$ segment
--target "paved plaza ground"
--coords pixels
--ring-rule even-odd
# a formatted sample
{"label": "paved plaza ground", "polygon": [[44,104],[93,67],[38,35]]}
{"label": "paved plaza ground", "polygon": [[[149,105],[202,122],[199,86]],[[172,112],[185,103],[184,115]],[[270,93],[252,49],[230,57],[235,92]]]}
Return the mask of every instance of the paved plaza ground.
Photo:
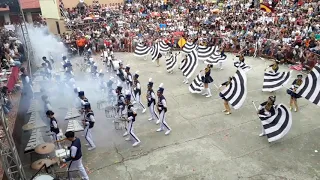
{"label": "paved plaza ground", "polygon": [[[114,129],[113,120],[106,120],[103,110],[98,110],[95,104],[98,99],[91,94],[86,94],[93,106],[97,123],[93,130],[93,136],[97,146],[96,150],[88,152],[83,146],[84,158],[84,165],[88,168],[90,179],[95,180],[320,180],[320,123],[319,119],[320,113],[320,108],[303,98],[299,99],[300,112],[293,112],[293,124],[289,133],[278,142],[268,143],[267,138],[258,136],[261,131],[261,124],[252,103],[253,100],[257,104],[264,102],[270,95],[274,94],[278,97],[276,103],[282,103],[288,106],[289,98],[285,88],[273,93],[261,92],[264,68],[273,62],[264,61],[259,58],[246,57],[246,62],[254,68],[247,73],[248,81],[248,93],[244,105],[238,110],[233,110],[231,115],[223,115],[223,102],[218,95],[218,91],[212,83],[211,88],[213,96],[209,98],[196,94],[191,94],[188,89],[188,85],[182,84],[183,78],[182,73],[177,68],[172,75],[166,72],[164,57],[159,68],[150,59],[146,61],[131,54],[117,52],[116,57],[122,59],[125,65],[130,64],[132,74],[139,69],[139,79],[142,86],[142,101],[146,104],[145,96],[148,79],[152,76],[154,83],[154,90],[157,90],[160,83],[164,83],[164,94],[167,100],[168,108],[166,119],[172,130],[170,135],[165,136],[164,132],[155,132],[160,127],[153,121],[148,121],[149,111],[142,115],[140,109],[133,128],[141,143],[138,147],[132,148],[132,142],[127,141],[122,137],[123,131]],[[214,67],[211,73],[216,85],[220,85],[236,72],[232,59],[234,55],[228,54],[228,59],[222,71]],[[205,65],[199,62],[198,69],[190,80],[190,82]],[[298,73],[294,71],[289,84],[291,84]],[[288,71],[287,67],[281,64],[280,71]],[[85,143],[84,137],[77,133],[78,137]]]}

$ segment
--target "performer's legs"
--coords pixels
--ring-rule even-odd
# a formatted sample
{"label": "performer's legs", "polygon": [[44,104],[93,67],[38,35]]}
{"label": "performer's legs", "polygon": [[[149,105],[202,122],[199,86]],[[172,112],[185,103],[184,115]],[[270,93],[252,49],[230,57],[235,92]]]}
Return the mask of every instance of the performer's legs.
{"label": "performer's legs", "polygon": [[210,86],[209,88],[209,84],[207,84],[207,89],[208,95],[205,97],[211,97],[212,96]]}
{"label": "performer's legs", "polygon": [[82,163],[82,158],[78,159],[80,160],[77,160],[75,164],[76,164],[77,168],[79,171],[81,175],[81,178],[84,180],[89,180],[89,178],[85,169]]}
{"label": "performer's legs", "polygon": [[139,93],[137,93],[136,96],[136,100],[137,102],[143,110],[142,112],[143,114],[146,110],[146,109],[142,103],[141,104],[141,99]]}
{"label": "performer's legs", "polygon": [[261,134],[258,135],[261,137],[266,135],[265,130],[262,124],[261,123],[261,127],[262,129]]}
{"label": "performer's legs", "polygon": [[223,68],[223,63],[221,62],[219,62],[219,67],[221,71]]}
{"label": "performer's legs", "polygon": [[91,150],[95,148],[96,147],[92,139],[91,130],[87,124],[86,129],[85,133],[86,131],[85,138],[90,146],[92,147],[87,150]]}
{"label": "performer's legs", "polygon": [[293,97],[291,95],[290,98],[290,104],[289,109],[292,110],[293,101]]}
{"label": "performer's legs", "polygon": [[165,127],[167,130],[168,131],[164,134],[169,134],[171,130],[171,129],[168,125],[165,120],[165,112],[163,109],[160,113],[160,123],[161,121],[160,127],[157,131],[159,132],[163,130],[164,130]]}
{"label": "performer's legs", "polygon": [[297,112],[298,111],[298,107],[297,100],[296,98],[293,98],[293,103],[295,107],[294,111]]}
{"label": "performer's legs", "polygon": [[129,124],[130,124],[130,128],[129,126],[130,130],[129,131],[131,136],[135,141],[134,145],[133,143],[134,148],[136,146],[141,142],[138,138],[134,133],[133,128],[133,123],[131,120]]}

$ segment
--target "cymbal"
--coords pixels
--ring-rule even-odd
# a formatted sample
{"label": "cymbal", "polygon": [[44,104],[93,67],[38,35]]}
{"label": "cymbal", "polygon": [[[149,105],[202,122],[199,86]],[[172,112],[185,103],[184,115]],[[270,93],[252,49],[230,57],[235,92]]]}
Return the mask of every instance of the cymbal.
{"label": "cymbal", "polygon": [[53,164],[52,160],[48,159],[40,159],[36,161],[31,164],[31,168],[35,170],[40,170],[41,166],[42,167],[45,163],[47,167],[51,166]]}
{"label": "cymbal", "polygon": [[35,149],[35,152],[39,154],[48,154],[54,151],[55,145],[52,143],[46,143],[38,145]]}
{"label": "cymbal", "polygon": [[29,123],[24,125],[23,124],[22,129],[25,131],[31,130],[35,128],[35,124],[31,123]]}

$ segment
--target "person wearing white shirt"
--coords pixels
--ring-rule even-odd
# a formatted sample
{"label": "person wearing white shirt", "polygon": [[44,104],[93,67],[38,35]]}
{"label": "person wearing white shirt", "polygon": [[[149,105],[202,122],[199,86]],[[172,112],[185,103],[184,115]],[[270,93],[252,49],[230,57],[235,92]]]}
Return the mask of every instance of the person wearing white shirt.
{"label": "person wearing white shirt", "polygon": [[134,100],[133,104],[139,103],[137,104],[141,106],[139,107],[142,108],[142,113],[145,113],[146,109],[142,103],[141,102],[141,85],[138,79],[139,77],[138,71],[134,74],[133,83],[133,93],[135,97],[135,102]]}
{"label": "person wearing white shirt", "polygon": [[79,171],[82,179],[85,180],[89,180],[89,178],[84,167],[82,163],[82,157],[81,142],[79,138],[75,137],[75,133],[73,131],[69,131],[65,133],[65,136],[67,140],[71,141],[71,145],[68,149],[70,150],[70,156],[64,159],[62,159],[62,162],[70,162],[68,168],[68,178],[69,180],[73,180],[72,174],[70,172],[77,170]]}
{"label": "person wearing white shirt", "polygon": [[141,141],[140,140],[134,133],[133,128],[133,123],[135,122],[137,114],[134,109],[133,105],[131,103],[131,96],[129,90],[126,94],[126,101],[128,122],[128,130],[124,135],[124,136],[129,135],[131,135],[124,140],[129,141],[130,141],[132,137],[134,141],[135,141],[132,146],[135,147],[140,144]]}
{"label": "person wearing white shirt", "polygon": [[83,123],[83,124],[85,128],[84,130],[85,134],[85,138],[87,141],[89,143],[85,145],[90,146],[88,149],[90,151],[96,148],[96,146],[93,141],[92,134],[92,128],[94,127],[95,121],[94,114],[92,110],[91,111],[91,107],[90,103],[87,102],[84,106],[85,112]]}
{"label": "person wearing white shirt", "polygon": [[163,85],[163,83],[161,83],[157,92],[158,100],[157,104],[157,108],[159,113],[160,119],[160,128],[156,130],[158,131],[156,132],[160,132],[166,129],[165,135],[169,135],[172,129],[169,127],[166,121],[166,117],[165,117],[167,110],[167,103],[165,98],[163,94],[164,90]]}

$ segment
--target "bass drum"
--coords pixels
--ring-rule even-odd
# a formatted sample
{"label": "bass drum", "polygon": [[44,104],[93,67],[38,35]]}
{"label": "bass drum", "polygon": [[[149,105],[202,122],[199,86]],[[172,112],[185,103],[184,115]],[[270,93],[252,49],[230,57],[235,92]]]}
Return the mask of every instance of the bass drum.
{"label": "bass drum", "polygon": [[114,71],[118,70],[120,66],[119,65],[119,61],[117,60],[112,60],[114,61],[110,61],[112,62],[112,66]]}
{"label": "bass drum", "polygon": [[35,180],[54,180],[55,178],[50,175],[45,174],[41,174],[32,179]]}

